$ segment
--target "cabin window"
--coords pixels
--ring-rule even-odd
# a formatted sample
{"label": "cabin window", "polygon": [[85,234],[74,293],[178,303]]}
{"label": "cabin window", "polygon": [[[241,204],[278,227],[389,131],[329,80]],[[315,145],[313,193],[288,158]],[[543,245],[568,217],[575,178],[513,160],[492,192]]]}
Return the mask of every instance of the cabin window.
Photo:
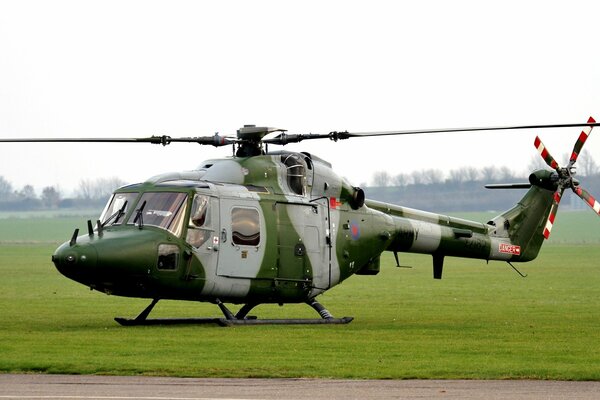
{"label": "cabin window", "polygon": [[208,196],[196,194],[194,198],[188,224],[188,228],[186,240],[192,246],[197,248],[201,246],[211,237],[212,231],[211,217],[209,203],[210,198]]}
{"label": "cabin window", "polygon": [[100,220],[102,224],[107,222],[118,225],[122,223],[124,217],[137,197],[138,193],[115,193],[111,198],[107,204],[100,217]]}
{"label": "cabin window", "polygon": [[246,208],[236,207],[232,209],[232,243],[236,245],[253,246],[257,246],[260,242],[260,222],[258,210],[251,208]]}
{"label": "cabin window", "polygon": [[183,227],[183,217],[185,209],[185,202],[187,198],[187,194],[178,192],[148,192],[143,194],[137,204],[136,208],[127,221],[128,224],[140,224],[144,226],[155,226],[169,231],[177,236],[181,235]]}
{"label": "cabin window", "polygon": [[304,195],[305,175],[305,169],[304,164],[300,158],[297,154],[285,154],[281,156],[282,163],[286,166],[287,180],[288,185],[291,191],[299,195]]}
{"label": "cabin window", "polygon": [[177,245],[169,244],[160,244],[158,248],[158,257],[157,268],[160,270],[173,270],[177,269],[179,254],[179,248]]}

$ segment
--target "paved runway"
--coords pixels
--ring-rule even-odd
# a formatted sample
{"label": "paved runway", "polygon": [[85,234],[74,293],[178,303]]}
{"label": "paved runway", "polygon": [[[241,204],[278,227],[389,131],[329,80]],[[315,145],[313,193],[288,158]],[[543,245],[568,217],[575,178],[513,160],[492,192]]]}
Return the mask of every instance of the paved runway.
{"label": "paved runway", "polygon": [[196,399],[200,400],[225,399],[313,399],[317,400],[358,399],[521,399],[568,399],[572,400],[597,399],[600,395],[600,382],[513,381],[420,380],[328,380],[306,379],[208,379],[182,378],[39,375],[8,375],[0,375],[0,399],[68,399],[129,400]]}

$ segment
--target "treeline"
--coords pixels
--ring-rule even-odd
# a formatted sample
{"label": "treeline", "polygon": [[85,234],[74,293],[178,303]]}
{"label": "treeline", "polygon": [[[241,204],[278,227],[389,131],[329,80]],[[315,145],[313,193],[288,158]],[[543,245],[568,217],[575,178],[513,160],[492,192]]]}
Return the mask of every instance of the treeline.
{"label": "treeline", "polygon": [[[399,187],[411,185],[421,185],[451,183],[456,184],[468,182],[485,181],[488,183],[502,183],[517,179],[526,180],[531,171],[542,169],[548,169],[542,158],[536,155],[530,161],[527,168],[527,173],[519,174],[505,166],[500,167],[492,166],[488,166],[480,169],[473,167],[463,167],[452,169],[447,172],[437,169],[427,169],[414,171],[410,173],[403,173],[393,174],[387,171],[378,171],[373,174],[372,180],[369,186],[376,187],[385,187],[392,186]],[[596,162],[589,151],[585,150],[579,155],[576,166],[577,177],[592,177],[600,174],[600,167]],[[569,155],[566,155],[562,158],[568,159]],[[567,162],[560,164],[566,166]]]}
{"label": "treeline", "polygon": [[61,188],[55,185],[42,188],[41,192],[38,194],[32,185],[27,184],[20,188],[14,188],[11,182],[0,175],[0,210],[5,211],[25,211],[55,209],[82,208],[101,208],[106,202],[111,193],[117,188],[126,183],[117,177],[81,180],[73,196],[68,197],[64,197]]}
{"label": "treeline", "polygon": [[[504,211],[516,204],[525,194],[525,190],[507,189],[485,189],[484,185],[492,183],[528,183],[528,177],[524,174],[516,174],[505,167],[499,168],[489,167],[481,169],[467,167],[448,171],[447,175],[438,170],[428,170],[416,171],[410,174],[391,175],[383,170],[374,174],[371,186],[365,187],[366,196],[371,199],[434,212],[495,211]],[[581,163],[581,158],[578,162],[577,178],[581,181],[581,186],[593,195],[600,196],[600,168],[589,158],[592,162]],[[561,208],[583,209],[588,206],[568,189],[561,203]],[[546,166],[542,161],[541,165],[533,165],[530,170],[542,169]],[[580,168],[583,164],[587,168]]]}

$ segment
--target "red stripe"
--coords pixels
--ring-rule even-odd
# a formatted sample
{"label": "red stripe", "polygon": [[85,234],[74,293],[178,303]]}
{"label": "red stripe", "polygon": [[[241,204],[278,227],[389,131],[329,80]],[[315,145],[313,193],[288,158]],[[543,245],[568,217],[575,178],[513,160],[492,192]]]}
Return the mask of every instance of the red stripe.
{"label": "red stripe", "polygon": [[548,219],[549,222],[553,225],[555,219],[555,215],[557,214],[553,213],[555,214],[550,214],[549,218]]}
{"label": "red stripe", "polygon": [[584,131],[582,131],[578,140],[583,143],[582,144],[582,145],[584,144],[588,137],[589,133],[587,133]]}
{"label": "red stripe", "polygon": [[539,149],[539,147],[541,143],[541,141],[539,137],[537,135],[534,142],[534,146]]}
{"label": "red stripe", "polygon": [[593,117],[590,116],[588,120],[588,123],[596,123],[596,122]]}
{"label": "red stripe", "polygon": [[545,227],[543,234],[543,236],[547,239],[549,238],[550,234],[550,230],[549,230],[546,228]]}
{"label": "red stripe", "polygon": [[588,193],[583,191],[580,187],[576,188],[576,194],[577,194],[594,210],[597,203],[594,197]]}
{"label": "red stripe", "polygon": [[554,193],[554,200],[556,203],[560,202],[561,198],[561,196],[559,192],[558,191]]}

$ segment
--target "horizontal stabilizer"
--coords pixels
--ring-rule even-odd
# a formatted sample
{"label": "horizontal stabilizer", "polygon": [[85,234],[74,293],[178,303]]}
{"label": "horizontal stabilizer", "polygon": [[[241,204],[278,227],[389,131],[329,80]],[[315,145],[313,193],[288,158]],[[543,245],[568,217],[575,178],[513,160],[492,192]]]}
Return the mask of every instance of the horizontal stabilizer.
{"label": "horizontal stabilizer", "polygon": [[490,189],[527,189],[531,188],[531,184],[529,183],[513,183],[511,184],[489,184],[485,185],[485,188]]}

